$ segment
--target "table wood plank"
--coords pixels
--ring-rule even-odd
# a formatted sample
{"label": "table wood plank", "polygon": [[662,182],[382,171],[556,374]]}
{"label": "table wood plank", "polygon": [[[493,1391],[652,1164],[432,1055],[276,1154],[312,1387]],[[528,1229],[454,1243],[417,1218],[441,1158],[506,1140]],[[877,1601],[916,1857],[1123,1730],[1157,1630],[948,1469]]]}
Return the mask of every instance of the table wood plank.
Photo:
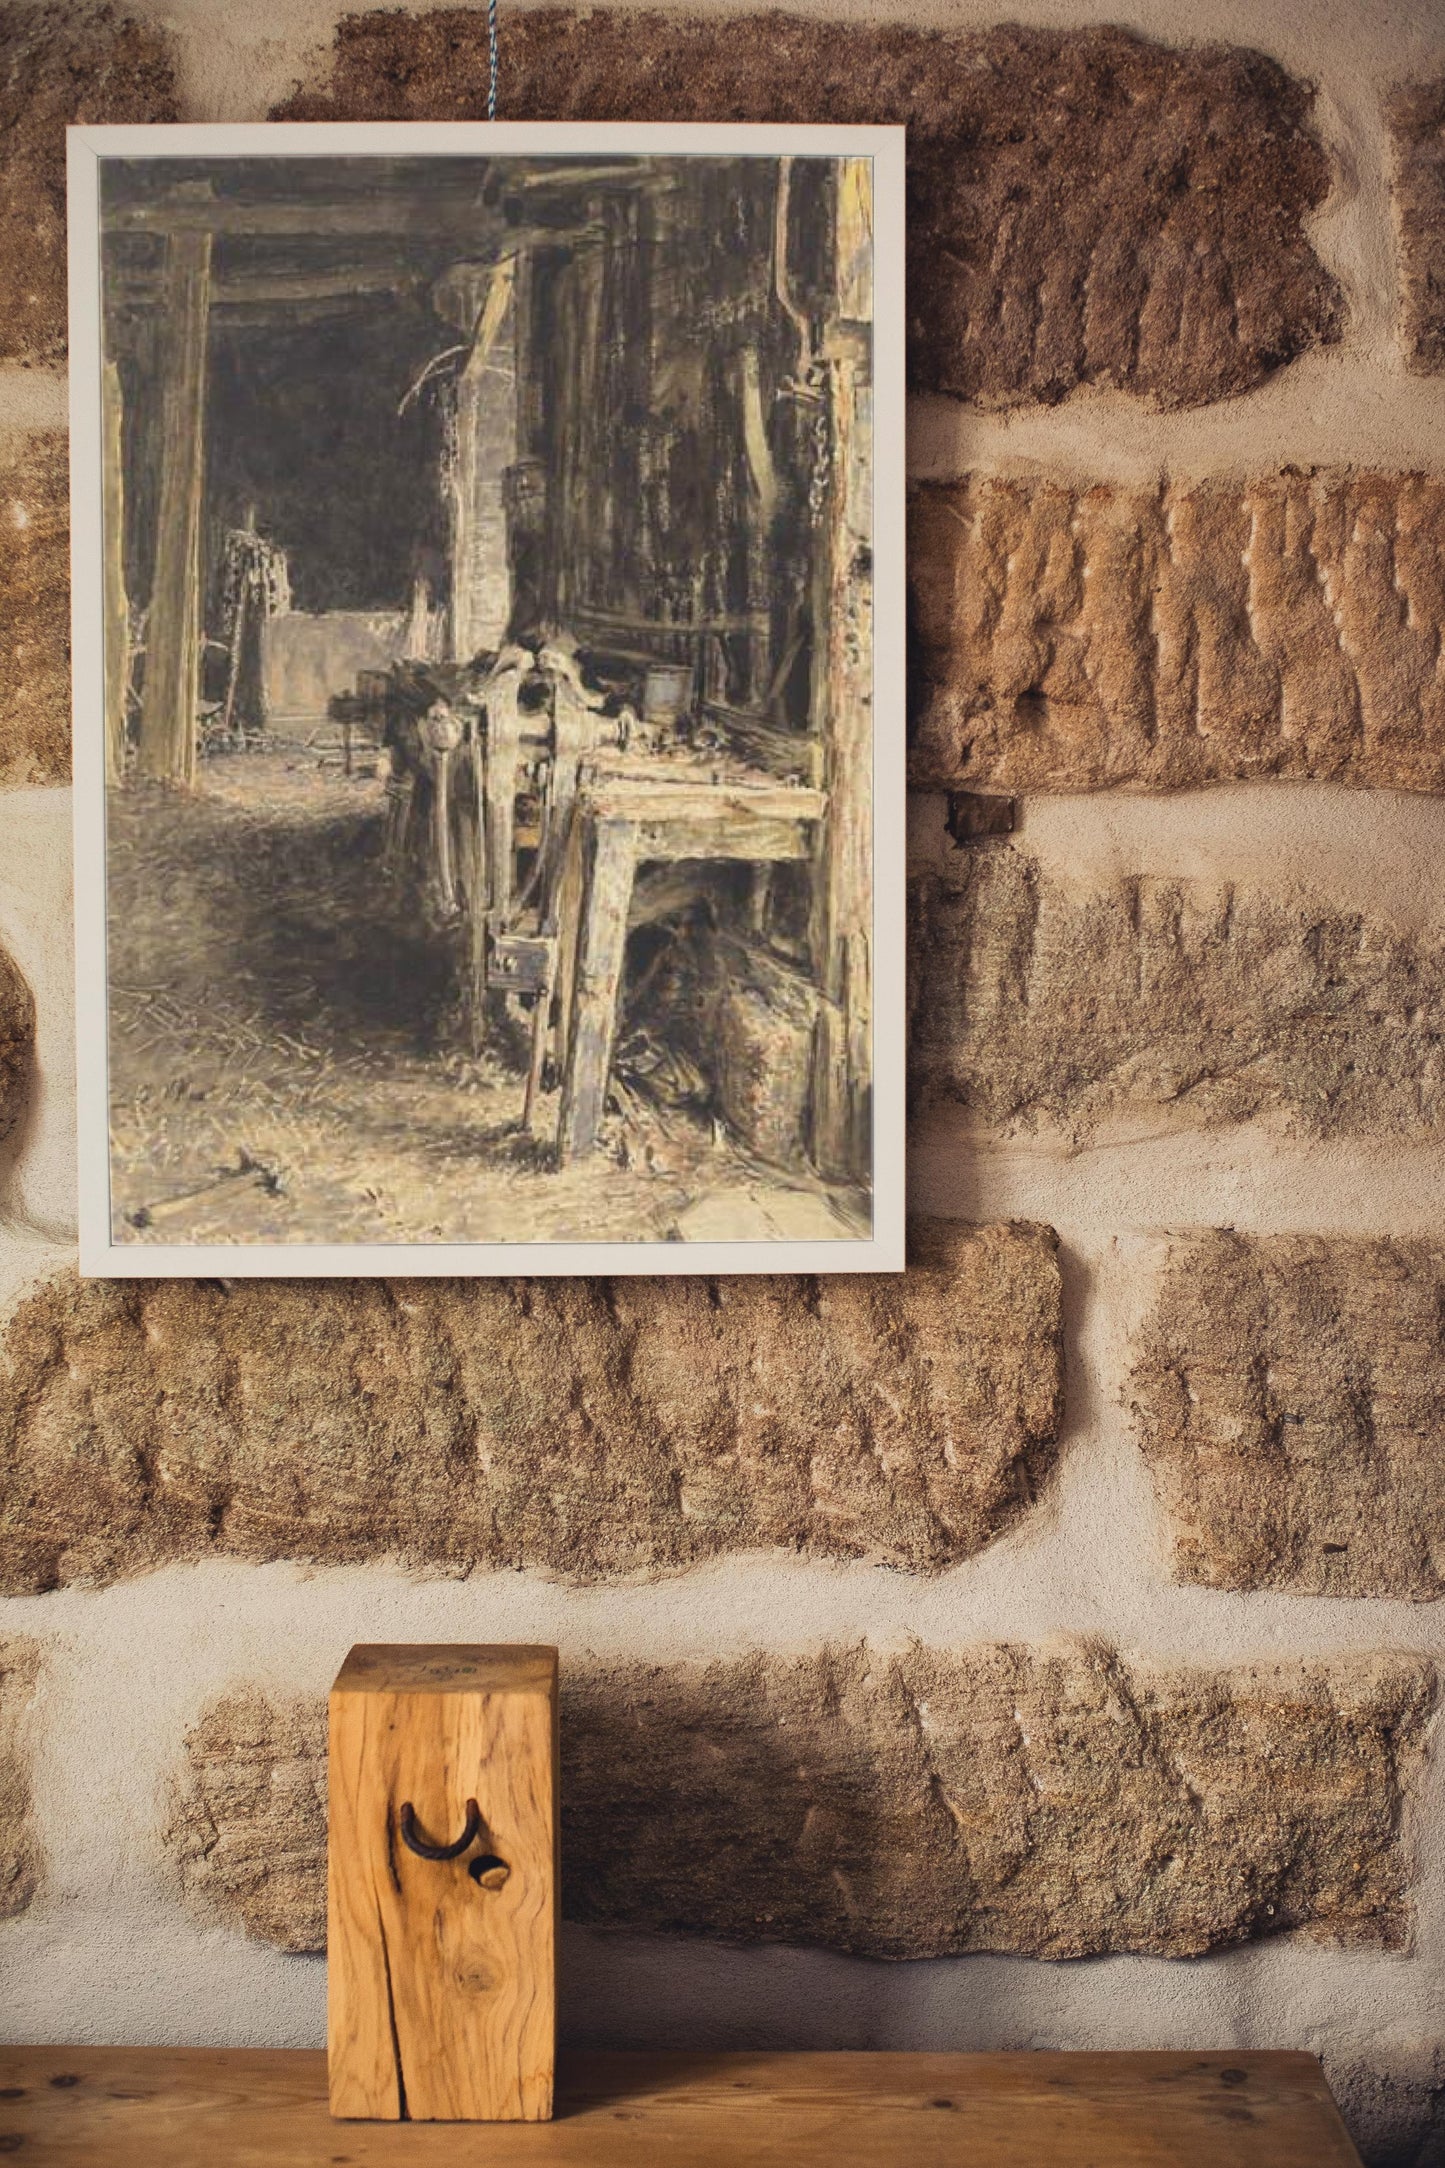
{"label": "table wood plank", "polygon": [[557,2121],[544,2125],[367,2124],[329,2119],[323,2054],[284,2050],[0,2048],[0,2155],[52,2168],[191,2168],[213,2162],[229,2168],[581,2168],[645,2168],[653,2162],[696,2168],[1032,2168],[1360,2168],[1314,2057],[1295,2052],[926,2054],[585,2054],[561,2062]]}

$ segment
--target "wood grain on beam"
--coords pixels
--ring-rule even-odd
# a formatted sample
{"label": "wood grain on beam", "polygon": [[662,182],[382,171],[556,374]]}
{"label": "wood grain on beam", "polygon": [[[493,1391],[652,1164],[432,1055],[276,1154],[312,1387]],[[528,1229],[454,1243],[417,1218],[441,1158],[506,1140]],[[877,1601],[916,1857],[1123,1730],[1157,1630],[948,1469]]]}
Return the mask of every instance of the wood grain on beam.
{"label": "wood grain on beam", "polygon": [[336,2125],[327,2114],[325,2056],[308,2050],[0,2048],[0,2133],[18,2139],[21,2158],[117,2168],[193,2168],[196,2161],[226,2162],[226,2168],[315,2168],[343,2157],[361,2168],[449,2168],[484,2161],[488,2168],[644,2168],[665,2162],[695,2168],[896,2168],[1079,2168],[1091,2162],[1138,2168],[1360,2168],[1315,2057],[1299,2052],[1218,2051],[1078,2053],[651,2053],[575,2055],[563,2063],[555,2123],[468,2131],[442,2125]]}
{"label": "wood grain on beam", "polygon": [[329,1712],[328,1909],[328,2028],[331,2112],[339,2118],[427,2121],[537,2121],[552,2115],[555,2044],[555,1950],[557,1907],[557,1651],[549,1646],[363,1645],[352,1650],[332,1689]]}
{"label": "wood grain on beam", "polygon": [[196,757],[196,715],[199,685],[199,562],[204,459],[204,419],[211,251],[211,236],[203,232],[178,234],[167,243],[167,333],[158,532],[146,640],[147,651],[138,748],[139,773],[155,779],[188,784],[194,781]]}

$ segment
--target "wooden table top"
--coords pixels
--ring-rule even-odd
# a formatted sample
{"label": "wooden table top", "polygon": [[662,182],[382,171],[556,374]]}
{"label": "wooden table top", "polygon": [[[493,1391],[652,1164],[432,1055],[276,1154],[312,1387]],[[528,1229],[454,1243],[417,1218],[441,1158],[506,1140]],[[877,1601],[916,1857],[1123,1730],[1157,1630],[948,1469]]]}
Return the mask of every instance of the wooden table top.
{"label": "wooden table top", "polygon": [[580,2054],[562,2060],[557,2121],[542,2125],[373,2124],[329,2120],[323,2053],[285,2050],[0,2048],[0,2156],[72,2168],[456,2168],[623,2168],[667,2161],[677,2168],[884,2168],[1222,2168],[1360,2168],[1315,2060],[1304,2053],[728,2054]]}

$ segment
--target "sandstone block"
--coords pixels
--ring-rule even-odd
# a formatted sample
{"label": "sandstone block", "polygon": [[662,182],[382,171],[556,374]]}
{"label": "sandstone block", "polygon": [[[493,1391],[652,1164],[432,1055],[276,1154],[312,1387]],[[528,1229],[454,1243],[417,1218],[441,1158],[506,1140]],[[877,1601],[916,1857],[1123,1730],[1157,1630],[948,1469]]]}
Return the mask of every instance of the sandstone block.
{"label": "sandstone block", "polygon": [[31,1818],[31,1786],[23,1720],[38,1677],[39,1655],[37,1644],[20,1636],[0,1639],[0,1918],[13,1917],[27,1909],[40,1879],[40,1849]]}
{"label": "sandstone block", "polygon": [[582,1581],[680,1568],[722,1553],[768,1547],[931,1570],[973,1553],[1018,1519],[1052,1463],[1061,1402],[1059,1277],[1052,1230],[1026,1224],[977,1228],[940,1222],[920,1225],[907,1275],[818,1279],[292,1283],[106,1283],[57,1278],[29,1296],[11,1321],[0,1356],[0,1587],[33,1590],[211,1554],[340,1562],[396,1554],[418,1570],[460,1575],[479,1567],[538,1567]]}
{"label": "sandstone block", "polygon": [[186,1737],[183,1777],[173,1790],[171,1815],[165,1834],[186,1889],[204,1910],[218,1911],[254,1937],[287,1951],[306,1952],[326,1947],[327,1710],[325,1700],[272,1696],[247,1684],[211,1701]]}
{"label": "sandstone block", "polygon": [[1431,82],[1402,86],[1389,102],[1388,115],[1394,138],[1395,167],[1393,192],[1401,281],[1401,329],[1408,362],[1419,373],[1434,373],[1445,369],[1445,76]]}
{"label": "sandstone block", "polygon": [[[1114,27],[1062,32],[1003,25],[979,34],[812,20],[778,12],[716,21],[629,10],[542,8],[509,17],[500,52],[499,114],[509,119],[903,122],[909,126],[909,313],[914,372],[920,386],[996,405],[1061,399],[1081,384],[1118,385],[1172,408],[1246,390],[1309,347],[1339,335],[1340,292],[1305,240],[1302,221],[1329,191],[1328,160],[1307,124],[1311,93],[1260,52],[1217,45],[1175,50]],[[390,8],[342,17],[328,75],[302,88],[273,117],[300,119],[472,119],[486,114],[487,24],[482,9],[439,8],[412,16]]]}
{"label": "sandstone block", "polygon": [[24,1111],[29,1090],[35,1038],[35,1002],[29,986],[8,953],[0,947],[0,1141],[10,1136]]}
{"label": "sandstone block", "polygon": [[12,442],[0,456],[0,698],[0,787],[66,781],[70,774],[71,732],[67,445],[62,432],[39,432]]}
{"label": "sandstone block", "polygon": [[14,0],[0,19],[0,359],[35,363],[63,360],[66,346],[66,125],[174,121],[179,118],[168,39],[154,25],[109,5],[57,4],[57,0]]}
{"label": "sandstone block", "polygon": [[[1430,1667],[1407,1656],[1250,1666],[1219,1672],[1148,1667],[1090,1642],[886,1654],[855,1646],[794,1658],[757,1654],[704,1667],[563,1665],[563,1892],[566,1917],[613,1928],[750,1943],[807,1943],[891,1959],[990,1951],[1062,1958],[1127,1950],[1181,1957],[1288,1930],[1333,1942],[1403,1945],[1409,1935],[1409,1866],[1399,1826],[1434,1693]],[[194,1903],[291,1948],[319,1946],[324,1933],[323,1712],[319,1703],[268,1705],[243,1690],[207,1712],[189,1739],[171,1832]]]}
{"label": "sandstone block", "polygon": [[0,1141],[9,1136],[24,1111],[29,1087],[35,1035],[35,1003],[30,988],[8,954],[0,948]]}
{"label": "sandstone block", "polygon": [[1206,1128],[1265,1118],[1284,1131],[1311,1136],[1415,1136],[1445,1131],[1445,960],[1437,943],[1291,889],[1149,877],[1075,888],[1045,877],[1034,860],[1009,845],[962,851],[914,885],[911,939],[911,1055],[914,1091],[921,1106],[952,1103],[981,1131],[1051,1131],[1075,1143],[1111,1124]]}
{"label": "sandstone block", "polygon": [[1143,1451],[1173,1532],[1175,1568],[1181,1579],[1210,1586],[1358,1597],[1436,1598],[1445,1592],[1445,1474],[1439,1447],[1445,1419],[1445,1247],[1425,1242],[1286,1235],[1253,1238],[1218,1230],[1174,1249],[1138,1352],[1132,1385]]}
{"label": "sandstone block", "polygon": [[1424,475],[1330,470],[1144,489],[976,477],[961,485],[920,487],[913,500],[910,557],[919,699],[910,775],[921,786],[983,785],[1006,792],[1181,787],[1271,775],[1420,790],[1445,789],[1445,480]]}

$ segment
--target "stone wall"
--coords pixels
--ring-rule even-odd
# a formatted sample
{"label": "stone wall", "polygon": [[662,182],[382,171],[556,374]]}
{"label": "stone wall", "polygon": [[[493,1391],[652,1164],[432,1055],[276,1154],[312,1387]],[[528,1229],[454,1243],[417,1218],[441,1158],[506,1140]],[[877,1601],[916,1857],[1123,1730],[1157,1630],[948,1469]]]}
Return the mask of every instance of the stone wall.
{"label": "stone wall", "polygon": [[69,777],[69,602],[66,437],[55,430],[0,436],[0,576],[6,603],[4,632],[0,634],[0,777],[5,785],[62,782]]}
{"label": "stone wall", "polygon": [[31,1742],[26,1719],[39,1672],[39,1651],[36,1643],[19,1636],[0,1642],[0,1919],[9,1919],[28,1910],[40,1881],[40,1847],[32,1811]]}
{"label": "stone wall", "polygon": [[[1068,1959],[1124,1951],[1191,1957],[1255,1937],[1301,1931],[1320,1941],[1408,1947],[1411,1915],[1400,1815],[1435,1692],[1429,1663],[1399,1657],[1339,1665],[1259,1665],[1212,1673],[1128,1665],[1101,1644],[882,1653],[863,1645],[792,1657],[758,1654],[701,1667],[579,1664],[566,1674],[562,1714],[564,1917],[596,1925],[733,1942],[820,1945],[862,1955],[913,1959],[985,1951]],[[218,1696],[189,1731],[168,1834],[193,1909],[293,1952],[325,1948],[325,1710],[322,1702],[275,1698],[250,1685]]]}
{"label": "stone wall", "polygon": [[1021,1224],[984,1228],[917,1223],[906,1274],[825,1279],[256,1283],[48,1281],[18,1305],[5,1343],[4,1502],[0,1506],[0,1587],[15,1593],[97,1581],[210,1555],[345,1563],[391,1556],[420,1571],[543,1570],[581,1583],[679,1569],[726,1553],[776,1550],[935,1571],[983,1548],[1019,1519],[1052,1467],[1062,1401],[1060,1283],[1052,1230]]}
{"label": "stone wall", "polygon": [[1115,785],[1179,788],[1266,775],[1436,791],[1445,783],[1445,487],[1432,475],[1287,468],[1261,476],[1129,488],[985,475],[917,491],[911,541],[921,700],[910,775],[922,787],[962,783],[1001,791],[1092,790]]}
{"label": "stone wall", "polygon": [[[323,2029],[322,1695],[353,1640],[544,1639],[561,1645],[566,1698],[564,2030],[576,2042],[689,2045],[1298,2046],[1322,2053],[1369,2160],[1399,2168],[1445,2158],[1445,1799],[1431,1738],[1445,1631],[1445,1219],[1445,324],[1445,23],[1429,0],[1369,13],[1328,0],[1207,0],[1185,21],[1165,0],[1023,0],[1004,26],[984,2],[765,18],[504,11],[502,115],[908,120],[912,533],[911,1268],[901,1281],[498,1285],[78,1284],[72,1258],[61,130],[66,119],[477,116],[486,92],[484,13],[193,0],[66,9],[20,2],[0,19],[0,1887],[0,2035],[315,2042]],[[968,841],[950,793],[1015,795],[1013,833]]]}

